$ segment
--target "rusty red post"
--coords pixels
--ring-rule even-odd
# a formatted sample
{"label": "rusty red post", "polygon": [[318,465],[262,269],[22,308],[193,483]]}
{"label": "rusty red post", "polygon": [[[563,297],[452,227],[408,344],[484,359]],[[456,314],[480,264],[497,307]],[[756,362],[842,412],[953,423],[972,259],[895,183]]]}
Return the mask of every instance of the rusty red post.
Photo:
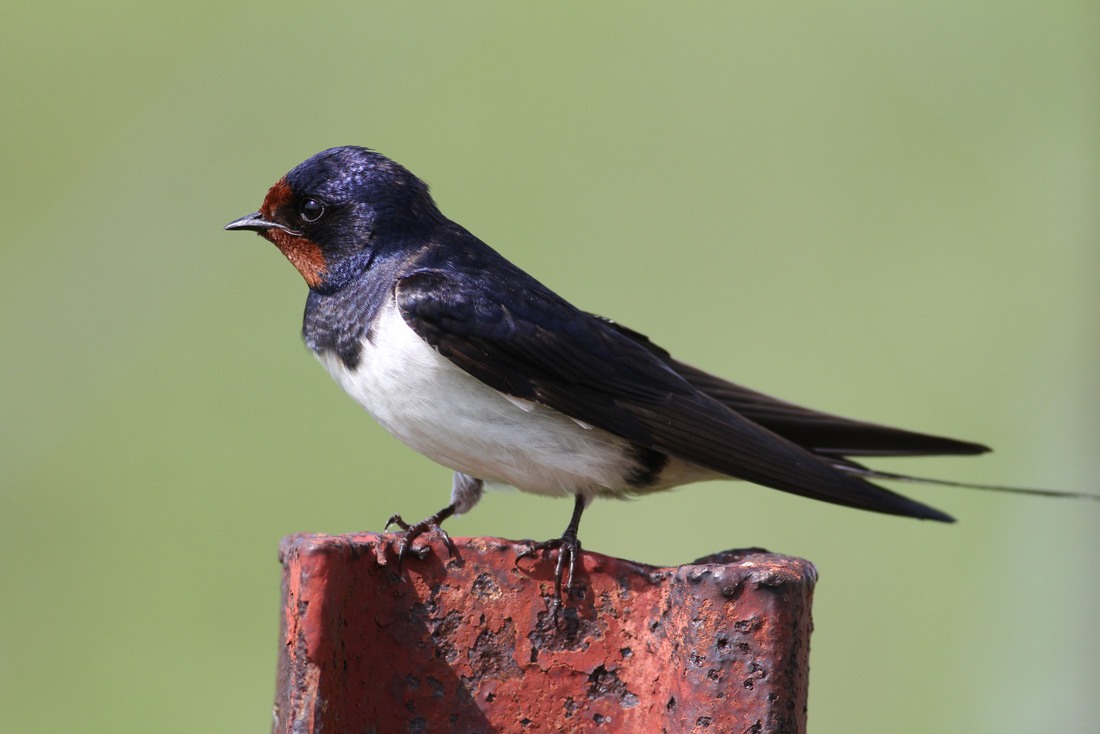
{"label": "rusty red post", "polygon": [[578,564],[575,595],[557,609],[552,599],[554,563],[547,557],[516,559],[522,544],[494,538],[455,539],[458,553],[452,559],[440,542],[424,560],[407,560],[402,579],[395,574],[394,535],[361,534],[344,536],[300,535],[285,538],[279,550],[284,569],[282,635],[273,732],[281,732],[597,732],[805,732],[811,598],[817,573],[810,562],[757,550],[729,551],[675,568],[657,568],[584,551]]}

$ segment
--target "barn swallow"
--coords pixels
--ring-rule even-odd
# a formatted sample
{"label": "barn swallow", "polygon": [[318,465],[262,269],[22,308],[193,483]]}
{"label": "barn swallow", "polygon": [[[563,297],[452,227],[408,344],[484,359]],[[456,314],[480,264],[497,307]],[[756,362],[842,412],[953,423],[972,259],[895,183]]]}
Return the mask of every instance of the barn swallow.
{"label": "barn swallow", "polygon": [[[229,223],[225,229],[254,231],[275,245],[298,270],[309,287],[302,334],[307,345],[340,386],[398,440],[455,472],[449,505],[411,526],[396,514],[389,520],[405,530],[399,542],[399,568],[416,537],[432,530],[454,548],[440,523],[475,507],[486,486],[509,485],[527,493],[574,497],[573,514],[562,537],[530,546],[528,553],[556,549],[555,592],[560,600],[563,569],[568,568],[568,590],[581,545],[576,534],[582,513],[595,497],[634,497],[702,480],[735,478],[827,502],[883,513],[952,523],[947,514],[871,483],[868,479],[897,479],[963,486],[984,486],[921,479],[871,470],[851,457],[984,453],[985,445],[848,419],[797,406],[732,383],[680,361],[642,335],[614,321],[576,308],[440,212],[425,183],[399,164],[362,146],[324,150],[296,167],[269,189],[260,210]],[[1072,494],[1019,489],[1027,493]]]}

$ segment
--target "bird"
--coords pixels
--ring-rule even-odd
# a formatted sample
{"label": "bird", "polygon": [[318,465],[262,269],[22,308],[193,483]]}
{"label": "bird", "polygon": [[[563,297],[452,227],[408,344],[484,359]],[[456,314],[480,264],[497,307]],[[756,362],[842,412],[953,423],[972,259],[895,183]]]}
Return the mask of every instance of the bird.
{"label": "bird", "polygon": [[986,445],[850,419],[802,407],[733,383],[681,361],[643,335],[615,321],[577,308],[439,211],[426,183],[399,164],[367,147],[347,146],[326,149],[296,166],[269,189],[259,210],[228,223],[224,229],[255,232],[278,248],[309,286],[301,334],[308,347],[336,382],[385,429],[414,450],[454,471],[450,502],[439,512],[410,525],[397,513],[386,522],[404,530],[398,542],[398,573],[416,538],[434,532],[455,552],[442,521],[472,510],[486,489],[503,485],[539,495],[573,498],[573,513],[561,537],[529,545],[522,555],[556,551],[555,595],[573,590],[576,561],[583,550],[577,533],[582,513],[596,497],[632,498],[699,481],[732,478],[847,507],[947,523],[955,521],[948,514],[877,485],[872,480],[898,480],[1057,496],[1079,494],[927,479],[869,469],[852,457],[982,454],[990,450]]}

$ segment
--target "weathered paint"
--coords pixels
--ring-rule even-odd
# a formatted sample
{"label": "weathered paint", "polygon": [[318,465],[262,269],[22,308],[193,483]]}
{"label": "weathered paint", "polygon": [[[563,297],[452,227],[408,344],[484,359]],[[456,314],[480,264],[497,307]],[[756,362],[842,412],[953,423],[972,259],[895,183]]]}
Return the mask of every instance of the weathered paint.
{"label": "weathered paint", "polygon": [[676,568],[658,568],[584,552],[577,573],[578,590],[555,614],[552,600],[554,563],[548,558],[515,559],[522,544],[494,538],[455,539],[458,556],[450,558],[440,543],[425,559],[407,561],[402,580],[395,575],[394,535],[363,534],[342,536],[304,535],[286,537],[279,552],[284,566],[282,638],[274,731],[279,732],[597,732],[805,732],[811,598],[817,574],[810,562],[757,550],[731,551]]}

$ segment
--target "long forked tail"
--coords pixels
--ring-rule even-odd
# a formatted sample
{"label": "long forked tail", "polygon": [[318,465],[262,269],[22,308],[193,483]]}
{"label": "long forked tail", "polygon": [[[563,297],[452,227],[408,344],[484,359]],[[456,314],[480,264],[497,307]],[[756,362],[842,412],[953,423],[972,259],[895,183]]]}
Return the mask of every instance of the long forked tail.
{"label": "long forked tail", "polygon": [[1025,495],[1060,498],[1082,499],[1100,501],[1100,495],[1087,493],[1056,490],[1025,488],[1009,486],[963,482],[919,477],[870,469],[854,462],[835,462],[834,466],[844,472],[861,477],[867,478],[964,488]]}

